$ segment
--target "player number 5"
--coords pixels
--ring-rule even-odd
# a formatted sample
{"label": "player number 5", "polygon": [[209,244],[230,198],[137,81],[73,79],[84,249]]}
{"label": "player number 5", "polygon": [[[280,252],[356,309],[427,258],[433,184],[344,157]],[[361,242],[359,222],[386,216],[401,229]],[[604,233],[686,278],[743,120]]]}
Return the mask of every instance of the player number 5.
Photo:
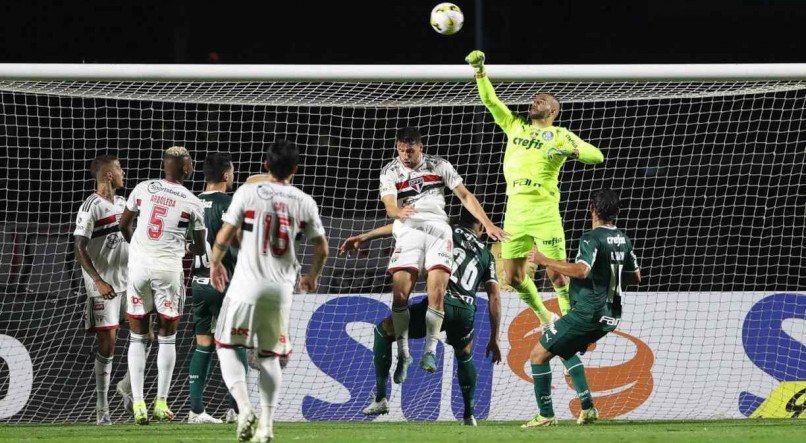
{"label": "player number 5", "polygon": [[158,240],[162,236],[164,227],[164,223],[163,218],[167,215],[168,209],[167,207],[155,205],[153,208],[149,221],[148,235],[150,239],[154,240]]}

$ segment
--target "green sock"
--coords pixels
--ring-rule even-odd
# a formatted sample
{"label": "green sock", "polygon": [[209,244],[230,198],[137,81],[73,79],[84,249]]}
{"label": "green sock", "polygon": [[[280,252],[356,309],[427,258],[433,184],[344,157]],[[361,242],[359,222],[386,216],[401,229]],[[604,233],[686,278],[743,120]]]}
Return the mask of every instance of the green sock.
{"label": "green sock", "polygon": [[549,324],[551,321],[551,314],[545,307],[533,280],[527,276],[526,276],[519,286],[514,287],[518,292],[519,297],[533,310],[540,320],[542,324]]}
{"label": "green sock", "polygon": [[376,378],[376,387],[375,402],[380,401],[386,397],[387,385],[389,377],[389,373],[392,362],[392,343],[388,341],[385,334],[379,325],[374,328],[374,343],[373,347],[374,363]]}
{"label": "green sock", "polygon": [[195,349],[190,362],[189,375],[190,405],[193,412],[197,414],[201,413],[205,410],[203,398],[203,394],[205,389],[213,353],[215,352],[215,346],[204,346],[196,345]]}
{"label": "green sock", "polygon": [[463,417],[466,418],[474,415],[474,411],[475,401],[474,401],[477,378],[477,371],[471,354],[460,356],[457,353],[457,375],[458,381],[462,394],[464,405],[464,413]]}
{"label": "green sock", "polygon": [[560,310],[563,317],[570,311],[571,307],[570,294],[570,285],[566,284],[565,286],[561,287],[554,287],[557,297]]}
{"label": "green sock", "polygon": [[590,409],[593,405],[592,398],[585,374],[584,367],[578,355],[574,355],[573,357],[563,361],[563,363],[571,378],[581,404],[582,409]]}
{"label": "green sock", "polygon": [[551,368],[549,364],[536,364],[532,363],[531,365],[534,384],[534,390],[537,403],[540,413],[545,418],[551,418],[555,416],[551,397],[551,378],[552,380]]}
{"label": "green sock", "polygon": [[[240,347],[239,348],[235,348],[235,350],[239,360],[242,364],[248,376],[249,371],[248,364],[248,353],[246,348]],[[233,396],[227,390],[227,395],[229,407],[239,413],[237,403]]]}

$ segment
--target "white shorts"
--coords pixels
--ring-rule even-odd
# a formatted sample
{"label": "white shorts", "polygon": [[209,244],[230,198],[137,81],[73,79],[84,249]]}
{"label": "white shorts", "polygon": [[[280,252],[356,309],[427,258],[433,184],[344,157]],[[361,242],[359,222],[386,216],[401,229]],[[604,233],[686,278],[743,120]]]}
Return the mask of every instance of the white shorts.
{"label": "white shorts", "polygon": [[215,337],[216,345],[223,347],[243,347],[257,349],[259,356],[274,356],[287,357],[292,350],[288,335],[288,329],[293,289],[293,285],[270,282],[248,281],[233,278],[218,316]]}
{"label": "white shorts", "polygon": [[126,309],[126,290],[115,291],[117,297],[107,300],[101,297],[93,280],[87,275],[83,273],[84,284],[87,296],[85,306],[84,317],[85,331],[90,332],[117,329],[125,317]]}
{"label": "white shorts", "polygon": [[386,272],[393,273],[400,270],[411,270],[417,272],[422,270],[443,269],[450,274],[453,262],[452,251],[452,229],[446,222],[432,221],[402,223],[396,221],[393,226],[393,234],[396,240],[395,247]]}
{"label": "white shorts", "polygon": [[154,310],[164,319],[173,320],[180,318],[183,311],[185,299],[184,273],[182,269],[167,270],[163,269],[153,269],[137,266],[130,266],[127,296],[127,316],[134,318],[144,318]]}

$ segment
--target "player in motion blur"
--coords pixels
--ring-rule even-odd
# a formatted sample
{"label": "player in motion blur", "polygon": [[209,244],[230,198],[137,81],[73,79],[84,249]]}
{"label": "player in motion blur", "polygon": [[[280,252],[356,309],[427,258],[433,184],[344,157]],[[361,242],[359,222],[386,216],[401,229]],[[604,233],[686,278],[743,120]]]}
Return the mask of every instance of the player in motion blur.
{"label": "player in motion blur", "polygon": [[521,427],[527,428],[557,425],[551,398],[551,370],[549,362],[556,354],[565,360],[565,365],[576,389],[582,408],[577,423],[581,425],[593,422],[598,418],[598,413],[594,406],[582,363],[576,353],[585,351],[590,344],[597,341],[616,328],[620,321],[622,310],[622,286],[640,283],[641,275],[631,241],[615,224],[620,208],[619,198],[615,192],[605,189],[593,194],[589,206],[592,223],[592,229],[581,236],[575,263],[548,258],[538,250],[531,251],[530,260],[541,266],[571,278],[570,289],[573,305],[570,312],[546,329],[530,355],[534,388],[539,414]]}
{"label": "player in motion blur", "polygon": [[[206,253],[195,258],[192,283],[194,326],[196,337],[196,346],[189,364],[189,393],[191,410],[188,417],[188,423],[222,423],[222,420],[213,417],[206,413],[204,405],[204,393],[215,348],[213,338],[216,322],[225,294],[217,290],[211,285],[209,269],[212,248],[216,235],[223,223],[221,218],[228,208],[233,198],[225,192],[232,189],[234,178],[234,166],[228,153],[211,153],[204,159],[203,170],[205,181],[205,191],[198,196],[203,205],[206,230]],[[228,250],[221,261],[230,275],[234,269],[236,258],[233,250]],[[237,405],[230,395],[230,408],[224,417],[227,422],[237,421]],[[246,350],[240,347],[237,351],[242,364],[246,367],[247,361]]]}
{"label": "player in motion blur", "polygon": [[[165,151],[163,159],[164,179],[147,180],[138,184],[129,196],[120,224],[123,235],[130,244],[129,277],[127,293],[127,312],[130,328],[130,340],[128,356],[135,424],[149,424],[148,412],[143,395],[145,356],[148,328],[147,315],[155,310],[159,315],[158,344],[158,387],[153,409],[153,418],[160,421],[173,419],[174,414],[168,406],[167,399],[176,360],[176,330],[183,308],[185,293],[182,259],[188,251],[195,255],[202,255],[206,252],[204,235],[205,229],[202,202],[181,184],[193,174],[192,158],[184,147],[174,146]],[[186,238],[189,229],[193,234],[193,243],[188,244]],[[137,216],[137,226],[134,230],[134,217]]]}
{"label": "player in motion blur", "polygon": [[[504,229],[511,237],[501,245],[507,284],[516,289],[520,297],[538,316],[544,328],[554,320],[554,315],[545,308],[534,281],[527,276],[527,256],[534,246],[548,257],[558,260],[566,260],[565,236],[559,208],[560,196],[558,181],[560,171],[567,158],[575,159],[587,164],[600,164],[605,159],[598,149],[564,128],[553,125],[561,109],[556,97],[546,93],[535,94],[527,117],[514,115],[505,104],[498,99],[484,68],[485,54],[477,49],[466,56],[466,61],[473,67],[481,100],[491,113],[496,123],[506,133],[507,143],[503,164],[508,199],[505,214]],[[549,268],[546,273],[557,294],[561,312],[564,316],[570,309],[568,278]]]}
{"label": "player in motion blur", "polygon": [[[240,441],[268,442],[273,438],[273,418],[282,376],[279,358],[287,358],[292,349],[287,336],[293,289],[299,270],[295,238],[302,232],[314,246],[314,257],[309,272],[300,278],[299,287],[304,292],[315,291],[328,254],[328,242],[314,199],[290,184],[299,162],[299,153],[296,145],[288,141],[276,141],[267,149],[264,165],[269,174],[269,181],[243,185],[235,193],[229,208],[222,218],[224,223],[216,237],[211,259],[210,274],[213,286],[223,292],[229,279],[223,260],[238,228],[242,229],[243,236],[236,266],[219,315],[215,336],[223,379],[238,404],[239,412],[236,435]],[[260,385],[261,415],[258,422],[248,395],[246,384],[246,371],[235,352],[236,347],[257,348],[260,369]]]}
{"label": "player in motion blur", "polygon": [[394,220],[393,229],[396,245],[387,270],[392,274],[393,289],[392,320],[398,348],[398,359],[393,378],[395,383],[403,383],[412,360],[408,345],[408,332],[410,317],[408,299],[422,268],[427,271],[427,284],[428,307],[425,316],[425,349],[420,361],[420,367],[429,372],[436,372],[436,347],[445,314],[443,304],[453,261],[452,252],[452,232],[445,209],[444,187],[452,190],[467,210],[480,221],[492,241],[504,240],[505,232],[493,224],[476,198],[462,183],[462,179],[450,163],[438,157],[423,154],[422,138],[419,129],[414,127],[406,127],[399,130],[396,137],[397,157],[383,168],[380,178],[380,195],[388,216]]}
{"label": "player in motion blur", "polygon": [[96,191],[83,202],[78,211],[75,232],[75,256],[82,269],[87,295],[85,317],[85,327],[88,332],[95,332],[98,339],[98,349],[95,359],[94,370],[96,382],[96,412],[98,425],[112,425],[109,413],[108,394],[114,349],[120,320],[125,312],[125,305],[128,257],[128,246],[120,232],[119,222],[126,203],[125,199],[114,193],[123,186],[124,172],[117,158],[110,155],[100,155],[91,162],[90,171],[96,182]]}
{"label": "player in motion blur", "polygon": [[[441,328],[447,332],[447,341],[455,350],[457,374],[464,404],[463,424],[473,426],[477,424],[474,416],[475,394],[477,372],[472,356],[476,307],[476,291],[482,282],[489,298],[490,337],[486,347],[485,356],[492,356],[492,361],[497,364],[502,360],[498,340],[501,308],[498,283],[496,278],[494,257],[478,237],[483,233],[481,223],[463,208],[458,223],[452,226],[453,254],[454,263],[444,300],[445,317]],[[362,411],[366,415],[388,414],[387,385],[392,358],[392,344],[395,338],[392,317],[388,317],[375,327],[373,352],[376,377],[376,394],[373,402]],[[340,253],[357,251],[362,243],[378,238],[392,236],[393,224],[389,225],[346,239],[340,249]],[[422,338],[425,334],[425,318],[428,307],[428,299],[410,308],[411,318],[409,333],[411,338]]]}

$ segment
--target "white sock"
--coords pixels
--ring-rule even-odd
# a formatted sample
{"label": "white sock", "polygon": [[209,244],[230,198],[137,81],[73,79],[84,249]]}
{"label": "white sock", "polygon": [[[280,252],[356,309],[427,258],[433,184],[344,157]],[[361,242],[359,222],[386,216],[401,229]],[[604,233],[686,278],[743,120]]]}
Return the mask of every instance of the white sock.
{"label": "white sock", "polygon": [[147,340],[147,336],[131,332],[129,347],[127,355],[128,361],[128,371],[130,375],[131,391],[134,402],[143,401],[143,392],[145,361],[145,349]]}
{"label": "white sock", "polygon": [[408,356],[410,355],[408,343],[408,330],[410,319],[410,312],[408,306],[403,307],[392,307],[392,320],[395,333],[395,337],[397,342],[399,356]]}
{"label": "white sock", "polygon": [[428,307],[425,318],[426,324],[426,335],[425,352],[431,352],[436,353],[437,346],[439,338],[439,334],[441,329],[444,317],[444,312]]}
{"label": "white sock", "polygon": [[176,360],[176,350],[175,346],[176,338],[176,334],[168,336],[158,336],[158,341],[159,345],[157,358],[158,376],[158,384],[157,399],[167,401],[168,394],[169,392]]}
{"label": "white sock", "polygon": [[262,429],[273,430],[273,422],[274,412],[276,408],[278,394],[282,380],[282,372],[279,361],[277,357],[260,358],[260,387],[261,413],[259,425]]}
{"label": "white sock", "polygon": [[240,413],[253,410],[249,397],[246,382],[246,371],[239,359],[235,350],[231,348],[218,347],[217,354],[223,379],[231,394],[237,403]]}
{"label": "white sock", "polygon": [[[132,394],[132,388],[130,374],[128,368],[123,378],[118,382],[118,385],[123,392],[130,395]],[[151,347],[150,341],[145,347],[145,351],[144,360],[147,361],[152,345]]]}
{"label": "white sock", "polygon": [[96,352],[94,367],[96,386],[96,405],[97,409],[106,410],[108,411],[109,407],[108,402],[108,393],[110,382],[110,377],[113,357],[105,357]]}

